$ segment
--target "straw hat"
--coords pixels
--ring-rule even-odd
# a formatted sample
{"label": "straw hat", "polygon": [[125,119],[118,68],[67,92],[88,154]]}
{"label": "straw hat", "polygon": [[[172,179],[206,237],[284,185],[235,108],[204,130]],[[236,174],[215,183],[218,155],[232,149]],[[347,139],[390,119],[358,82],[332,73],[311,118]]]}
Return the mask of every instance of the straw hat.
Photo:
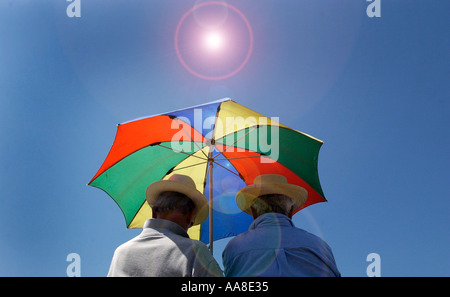
{"label": "straw hat", "polygon": [[236,200],[238,207],[246,213],[251,214],[250,208],[256,199],[260,196],[270,194],[281,194],[290,198],[294,203],[294,212],[301,208],[301,207],[305,202],[307,198],[307,192],[304,188],[297,185],[288,184],[286,177],[278,174],[268,174],[255,177],[254,183],[241,189],[236,195]]}
{"label": "straw hat", "polygon": [[191,199],[194,203],[195,207],[193,215],[194,219],[194,226],[203,223],[207,219],[209,211],[208,208],[208,203],[204,195],[196,189],[194,181],[188,176],[178,174],[174,174],[167,180],[161,180],[153,183],[148,186],[146,192],[146,199],[148,203],[152,209],[155,204],[156,199],[160,193],[167,191],[172,191],[181,193],[185,195]]}

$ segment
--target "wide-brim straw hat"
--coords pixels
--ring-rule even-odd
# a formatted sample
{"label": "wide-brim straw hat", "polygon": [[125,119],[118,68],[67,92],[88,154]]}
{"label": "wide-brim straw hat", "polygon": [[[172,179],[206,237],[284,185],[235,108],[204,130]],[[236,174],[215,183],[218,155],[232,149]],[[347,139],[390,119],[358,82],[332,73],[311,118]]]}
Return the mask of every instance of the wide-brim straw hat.
{"label": "wide-brim straw hat", "polygon": [[241,189],[236,195],[236,203],[241,210],[251,215],[251,211],[250,208],[259,196],[270,194],[281,194],[286,196],[292,200],[294,204],[294,212],[301,208],[307,199],[307,190],[300,186],[291,184],[288,183],[286,177],[278,174],[268,174],[255,177],[254,183]]}
{"label": "wide-brim straw hat", "polygon": [[205,196],[201,192],[197,190],[194,181],[189,176],[177,174],[173,174],[168,180],[161,180],[153,183],[148,186],[146,192],[146,199],[148,203],[152,209],[155,204],[156,198],[163,192],[170,191],[182,193],[188,197],[194,202],[195,208],[193,213],[194,223],[193,225],[197,225],[203,223],[207,218],[209,213],[208,204]]}

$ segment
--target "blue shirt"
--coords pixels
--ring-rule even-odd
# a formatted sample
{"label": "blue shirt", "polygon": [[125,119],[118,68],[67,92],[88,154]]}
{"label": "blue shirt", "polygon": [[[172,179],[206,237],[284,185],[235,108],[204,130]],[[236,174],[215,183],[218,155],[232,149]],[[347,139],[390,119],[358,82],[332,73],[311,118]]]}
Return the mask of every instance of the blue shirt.
{"label": "blue shirt", "polygon": [[293,276],[297,277],[302,276],[340,276],[331,249],[326,242],[318,237],[303,230],[295,227],[291,219],[284,215],[276,213],[267,213],[258,217],[250,226],[248,231],[237,236],[230,241],[222,253],[225,276],[239,277],[244,276]]}

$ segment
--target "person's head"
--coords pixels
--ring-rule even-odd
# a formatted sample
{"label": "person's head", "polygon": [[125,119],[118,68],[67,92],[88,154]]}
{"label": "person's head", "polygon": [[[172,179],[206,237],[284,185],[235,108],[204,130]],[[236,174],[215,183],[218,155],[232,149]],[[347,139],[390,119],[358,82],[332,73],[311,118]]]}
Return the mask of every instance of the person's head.
{"label": "person's head", "polygon": [[196,189],[194,181],[189,177],[184,175],[174,174],[168,179],[155,182],[148,186],[146,193],[146,199],[152,210],[152,217],[156,218],[169,220],[176,223],[186,230],[191,226],[200,224],[205,221],[208,215],[208,204],[204,195]]}
{"label": "person's head", "polygon": [[279,213],[287,216],[291,219],[295,208],[294,203],[288,196],[281,194],[266,194],[260,196],[256,198],[250,208],[251,213],[254,219],[255,219],[261,215],[267,213]]}
{"label": "person's head", "polygon": [[283,214],[291,218],[294,213],[301,208],[306,201],[307,197],[307,191],[302,187],[288,183],[286,177],[276,174],[267,174],[255,177],[254,183],[241,189],[236,195],[236,200],[237,204],[240,209],[256,218],[265,213],[274,212]]}
{"label": "person's head", "polygon": [[193,201],[187,196],[185,194],[173,191],[166,191],[160,193],[156,198],[153,204],[152,209],[152,218],[164,219],[172,221],[176,223],[186,230],[194,224],[193,219],[193,214],[195,209],[195,205]]}

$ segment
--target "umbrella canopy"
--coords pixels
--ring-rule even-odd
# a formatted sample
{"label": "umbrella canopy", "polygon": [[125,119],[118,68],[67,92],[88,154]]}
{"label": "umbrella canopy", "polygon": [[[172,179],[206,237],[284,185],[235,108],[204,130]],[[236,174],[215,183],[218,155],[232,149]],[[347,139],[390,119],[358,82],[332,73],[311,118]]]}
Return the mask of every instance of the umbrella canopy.
{"label": "umbrella canopy", "polygon": [[146,219],[151,218],[152,211],[145,199],[145,191],[148,185],[158,180],[167,179],[174,173],[190,176],[194,181],[198,190],[205,194],[210,204],[210,218],[202,224],[188,229],[190,237],[212,245],[212,241],[241,233],[247,230],[252,218],[237,207],[234,196],[238,190],[247,185],[252,184],[255,177],[262,174],[280,174],[285,176],[289,183],[304,187],[308,192],[308,198],[302,209],[317,202],[326,201],[320,185],[317,168],[319,150],[322,144],[320,140],[282,125],[274,118],[268,118],[227,98],[190,108],[138,119],[118,125],[116,137],[108,155],[89,185],[100,188],[113,198],[123,212],[127,228],[142,228]]}

